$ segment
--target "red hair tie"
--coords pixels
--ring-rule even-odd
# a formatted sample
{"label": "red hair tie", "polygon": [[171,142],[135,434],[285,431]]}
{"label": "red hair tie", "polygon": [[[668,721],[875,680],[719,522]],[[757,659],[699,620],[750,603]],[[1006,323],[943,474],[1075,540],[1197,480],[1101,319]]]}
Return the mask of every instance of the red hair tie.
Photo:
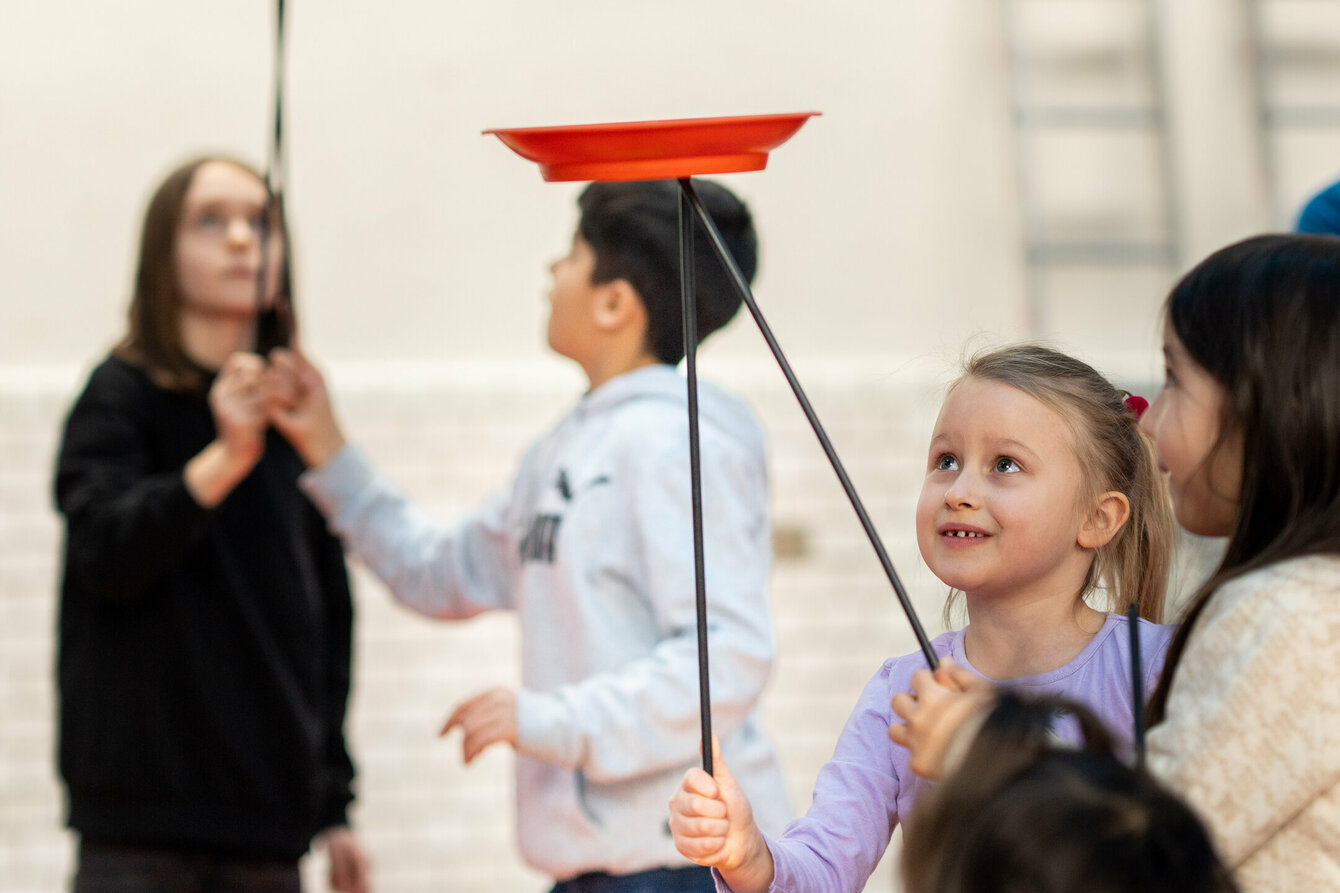
{"label": "red hair tie", "polygon": [[1126,412],[1138,421],[1147,409],[1149,405],[1148,401],[1143,397],[1122,391],[1124,395],[1123,402]]}

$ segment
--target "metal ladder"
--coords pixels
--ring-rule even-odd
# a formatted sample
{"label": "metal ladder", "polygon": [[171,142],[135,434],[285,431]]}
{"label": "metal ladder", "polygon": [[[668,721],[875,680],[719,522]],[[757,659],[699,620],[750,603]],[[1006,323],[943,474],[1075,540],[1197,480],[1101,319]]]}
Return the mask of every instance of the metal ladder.
{"label": "metal ladder", "polygon": [[[1051,335],[1053,299],[1047,280],[1054,271],[1064,268],[1100,276],[1115,267],[1143,267],[1166,272],[1169,280],[1181,260],[1181,212],[1174,180],[1162,48],[1163,20],[1160,0],[1003,0],[1007,48],[1008,89],[1021,205],[1028,329],[1033,337]],[[1062,165],[1046,161],[1049,145],[1078,134],[1088,137],[1092,149],[1112,153],[1100,145],[1134,139],[1146,143],[1144,165],[1152,177],[1142,223],[1121,209],[1110,207],[1110,196],[1070,197],[1071,216],[1068,222],[1058,217],[1048,198],[1049,184],[1077,158],[1070,152]],[[1119,39],[1083,42],[1082,30],[1093,31],[1092,20],[1114,15],[1126,17]],[[1095,90],[1042,90],[1049,76],[1055,84],[1088,82]],[[1102,83],[1108,77],[1128,87],[1117,96]],[[1120,178],[1124,173],[1114,165],[1107,175]],[[1053,24],[1051,41],[1045,38],[1048,23]]]}
{"label": "metal ladder", "polygon": [[[1317,189],[1340,176],[1340,0],[1244,0],[1260,175],[1271,227],[1291,228],[1302,203]],[[1312,155],[1286,152],[1286,142],[1309,137],[1329,145],[1315,146]]]}

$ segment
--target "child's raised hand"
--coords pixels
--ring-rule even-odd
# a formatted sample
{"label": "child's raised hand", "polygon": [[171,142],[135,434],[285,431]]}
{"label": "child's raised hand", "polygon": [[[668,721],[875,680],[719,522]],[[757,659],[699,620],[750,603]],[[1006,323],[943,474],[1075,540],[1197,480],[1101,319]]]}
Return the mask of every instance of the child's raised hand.
{"label": "child's raised hand", "polygon": [[228,357],[210,389],[207,400],[216,429],[215,439],[186,464],[183,474],[186,487],[197,503],[207,508],[215,507],[250,473],[260,459],[264,449],[264,433],[268,425],[264,381],[264,361],[257,354],[237,353]]}
{"label": "child's raised hand", "polygon": [[946,658],[934,675],[928,670],[919,671],[912,676],[910,693],[898,693],[891,701],[892,710],[905,722],[889,726],[889,738],[910,751],[909,765],[915,773],[929,779],[939,779],[952,769],[952,756],[962,752],[994,698],[994,686]]}
{"label": "child's raised hand", "polygon": [[264,374],[264,361],[260,356],[248,353],[234,353],[227,358],[209,392],[208,401],[215,423],[217,438],[231,459],[251,466],[259,459],[264,447],[263,434],[269,423],[266,413]]}
{"label": "child's raised hand", "polygon": [[270,353],[270,364],[266,372],[268,402],[267,410],[270,421],[290,442],[308,467],[320,467],[343,448],[345,440],[337,422],[323,376],[296,346],[292,348],[277,348]]}
{"label": "child's raised hand", "polygon": [[669,825],[678,851],[697,864],[717,868],[735,893],[766,892],[773,879],[774,868],[771,853],[753,820],[752,807],[721,756],[719,741],[714,734],[712,740],[714,777],[698,767],[687,771],[679,789],[669,801]]}

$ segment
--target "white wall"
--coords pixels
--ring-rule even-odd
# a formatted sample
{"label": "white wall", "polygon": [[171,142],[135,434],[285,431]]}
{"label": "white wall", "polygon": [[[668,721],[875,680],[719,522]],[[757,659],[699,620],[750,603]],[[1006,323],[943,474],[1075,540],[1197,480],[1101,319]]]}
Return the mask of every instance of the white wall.
{"label": "white wall", "polygon": [[[1023,336],[1026,316],[1017,175],[1007,102],[1003,8],[999,0],[679,0],[492,0],[488,2],[289,2],[287,153],[305,344],[327,364],[357,430],[412,493],[449,515],[474,499],[580,384],[570,367],[546,356],[541,339],[547,261],[560,252],[574,223],[575,184],[544,184],[534,167],[478,132],[488,127],[809,110],[823,111],[774,155],[767,171],[726,178],[755,208],[765,245],[757,293],[931,623],[940,592],[918,567],[908,535],[921,449],[940,385],[961,345]],[[262,0],[220,4],[142,0],[0,3],[0,411],[0,889],[58,890],[69,857],[52,769],[50,665],[58,530],[46,493],[58,419],[83,371],[120,332],[139,218],[150,187],[184,156],[217,148],[264,160],[270,110],[272,7]],[[703,363],[758,405],[772,434],[778,523],[800,531],[811,551],[773,574],[782,655],[768,710],[799,806],[862,680],[889,652],[910,647],[870,553],[747,319],[709,342]],[[359,577],[364,617],[352,733],[367,769],[363,815],[389,889],[540,889],[512,860],[505,758],[471,774],[421,736],[437,718],[436,694],[395,706],[376,694],[410,679],[456,680],[452,655],[473,641],[469,632],[430,631],[385,608],[383,593]],[[1241,1],[1163,0],[1178,184],[1188,261],[1273,222],[1258,163]],[[1075,276],[1066,279],[1055,336],[1132,384],[1149,385],[1157,371],[1153,342],[1168,276]],[[1284,154],[1286,207],[1340,172],[1340,134],[1293,136]],[[1057,172],[1121,193],[1130,173],[1122,164],[1076,153],[1057,160]],[[1305,9],[1304,38],[1340,37],[1340,1],[1272,2]],[[424,821],[469,823],[487,842],[474,866],[441,848],[458,833]],[[1085,26],[1135,0],[1049,0]],[[511,627],[489,625],[497,661],[470,669],[507,678]],[[417,642],[404,666],[380,662],[404,641]]]}

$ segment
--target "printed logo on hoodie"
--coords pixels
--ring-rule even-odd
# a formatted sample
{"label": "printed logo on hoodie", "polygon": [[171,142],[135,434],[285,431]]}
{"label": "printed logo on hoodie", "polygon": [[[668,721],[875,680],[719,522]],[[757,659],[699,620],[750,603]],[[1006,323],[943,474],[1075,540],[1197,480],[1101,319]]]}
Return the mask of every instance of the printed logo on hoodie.
{"label": "printed logo on hoodie", "polygon": [[536,514],[532,519],[526,533],[520,543],[519,549],[521,562],[542,562],[552,564],[555,559],[555,544],[558,530],[563,516],[550,514]]}
{"label": "printed logo on hoodie", "polygon": [[[549,513],[537,513],[533,517],[519,546],[520,557],[523,563],[532,562],[555,563],[555,546],[559,529],[563,516]],[[553,485],[565,504],[571,501],[577,494],[570,482],[565,470],[560,468]],[[610,477],[602,475],[587,483],[582,489],[586,491],[597,486],[610,483]]]}

